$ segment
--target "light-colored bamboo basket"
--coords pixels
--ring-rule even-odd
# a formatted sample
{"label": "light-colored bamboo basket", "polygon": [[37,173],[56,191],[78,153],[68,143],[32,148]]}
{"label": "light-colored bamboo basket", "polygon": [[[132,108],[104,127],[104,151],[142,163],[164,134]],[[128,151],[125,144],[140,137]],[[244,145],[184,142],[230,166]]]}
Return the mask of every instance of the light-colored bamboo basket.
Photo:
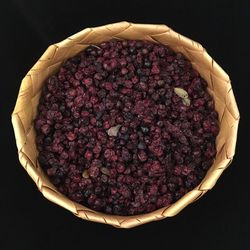
{"label": "light-colored bamboo basket", "polygon": [[[237,136],[237,131],[239,120],[239,113],[228,75],[223,70],[207,53],[205,49],[198,43],[191,40],[177,33],[165,25],[137,24],[125,22],[120,22],[99,27],[91,28],[87,28],[76,34],[56,44],[51,45],[26,75],[22,81],[16,104],[12,116],[12,121],[14,129],[19,159],[22,165],[36,184],[38,188],[47,199],[61,206],[70,211],[80,218],[96,222],[109,224],[119,228],[129,228],[153,221],[176,215],[185,207],[198,199],[214,186],[218,178],[231,162],[234,156]],[[91,44],[97,44],[113,38],[120,39],[135,39],[146,40],[167,45],[177,52],[183,53],[192,63],[194,67],[208,83],[208,89],[215,101],[215,107],[219,114],[220,126],[220,131],[216,141],[217,153],[214,163],[200,184],[172,205],[157,210],[153,212],[141,215],[131,216],[121,216],[109,215],[94,211],[70,200],[58,191],[51,183],[38,164],[37,157],[38,153],[36,149],[35,140],[35,133],[33,123],[36,113],[42,87],[48,77],[56,72],[65,60],[75,55]]]}

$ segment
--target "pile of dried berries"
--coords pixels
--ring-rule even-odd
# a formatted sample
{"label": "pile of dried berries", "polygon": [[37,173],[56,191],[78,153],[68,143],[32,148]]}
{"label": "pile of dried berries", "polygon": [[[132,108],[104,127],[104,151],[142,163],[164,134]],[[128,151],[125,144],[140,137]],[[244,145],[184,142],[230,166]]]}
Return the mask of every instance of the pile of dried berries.
{"label": "pile of dried berries", "polygon": [[76,56],[66,61],[57,74],[49,78],[43,90],[38,108],[38,115],[35,121],[35,126],[37,134],[36,140],[40,164],[54,184],[64,194],[74,201],[84,204],[90,208],[110,214],[127,215],[146,213],[173,203],[198,184],[212,164],[216,153],[215,140],[219,130],[217,113],[214,109],[214,104],[213,100],[206,90],[206,83],[183,55],[172,51],[169,47],[144,41],[121,41],[113,40],[96,46],[91,46]]}

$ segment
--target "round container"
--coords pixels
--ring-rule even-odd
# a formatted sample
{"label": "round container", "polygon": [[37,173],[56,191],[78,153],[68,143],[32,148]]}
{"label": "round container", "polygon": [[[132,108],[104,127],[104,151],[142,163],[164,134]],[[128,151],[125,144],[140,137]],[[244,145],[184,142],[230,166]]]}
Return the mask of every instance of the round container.
{"label": "round container", "polygon": [[[204,48],[200,44],[189,39],[177,33],[165,25],[137,24],[125,22],[121,22],[93,28],[87,28],[58,43],[51,45],[44,53],[23,79],[12,116],[12,121],[14,129],[19,159],[22,165],[36,184],[40,192],[49,200],[63,207],[83,219],[101,223],[105,223],[120,228],[129,228],[153,221],[176,215],[185,207],[198,199],[214,186],[217,180],[233,159],[236,144],[238,123],[239,123],[239,114],[229,77],[217,63],[209,56]],[[131,39],[146,40],[167,45],[177,52],[181,52],[191,61],[193,66],[208,83],[208,90],[214,99],[215,103],[215,108],[219,115],[220,127],[220,131],[216,141],[217,154],[214,162],[204,178],[198,186],[171,205],[146,214],[131,216],[125,216],[109,215],[95,211],[72,201],[58,191],[40,167],[37,159],[38,153],[36,148],[35,139],[34,120],[36,116],[37,109],[42,87],[48,77],[56,72],[65,60],[72,57],[92,44],[98,44],[113,38],[118,39]]]}

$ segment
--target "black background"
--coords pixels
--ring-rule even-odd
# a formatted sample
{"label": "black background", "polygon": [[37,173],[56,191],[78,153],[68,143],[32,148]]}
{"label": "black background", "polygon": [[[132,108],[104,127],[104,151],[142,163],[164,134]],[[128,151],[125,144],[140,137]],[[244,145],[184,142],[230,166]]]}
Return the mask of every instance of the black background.
{"label": "black background", "polygon": [[[4,250],[53,249],[136,249],[146,248],[161,249],[235,249],[246,250],[250,249],[250,176],[248,146],[250,127],[249,97],[250,93],[250,65],[249,61],[250,29],[250,6],[249,1],[156,1],[137,0],[129,1],[99,1],[95,0],[83,1],[47,1],[10,0],[0,2],[0,56],[1,68],[0,73],[1,85],[0,112],[1,150],[0,213],[1,219],[0,248]],[[64,39],[86,27],[96,26],[123,20],[145,23],[162,23],[166,24],[178,32],[200,42],[230,76],[241,115],[241,119],[236,154],[233,163],[223,174],[213,189],[197,202],[189,206],[175,217],[151,223],[129,230],[116,229],[110,226],[80,220],[64,209],[46,200],[38,191],[34,183],[21,166],[18,160],[14,136],[10,120],[10,116],[14,106],[21,80],[49,45]]]}

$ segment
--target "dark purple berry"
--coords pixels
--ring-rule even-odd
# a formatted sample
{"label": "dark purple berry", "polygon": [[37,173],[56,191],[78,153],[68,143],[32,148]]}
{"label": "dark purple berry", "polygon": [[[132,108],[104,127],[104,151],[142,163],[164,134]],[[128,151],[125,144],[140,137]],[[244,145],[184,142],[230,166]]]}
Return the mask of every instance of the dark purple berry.
{"label": "dark purple berry", "polygon": [[[212,98],[206,90],[207,84],[200,76],[198,72],[191,67],[191,63],[180,53],[175,53],[171,48],[146,41],[130,41],[110,40],[95,46],[90,46],[74,57],[67,60],[55,75],[49,77],[42,93],[38,108],[38,114],[34,124],[37,133],[36,142],[39,154],[38,159],[42,168],[59,191],[72,200],[95,210],[110,214],[125,215],[131,215],[147,213],[159,208],[170,205],[198,185],[212,164],[216,154],[215,139],[219,132],[218,114],[214,109],[214,103]],[[185,90],[188,95],[184,99],[175,93],[177,88]],[[115,133],[108,130],[117,129]]]}

